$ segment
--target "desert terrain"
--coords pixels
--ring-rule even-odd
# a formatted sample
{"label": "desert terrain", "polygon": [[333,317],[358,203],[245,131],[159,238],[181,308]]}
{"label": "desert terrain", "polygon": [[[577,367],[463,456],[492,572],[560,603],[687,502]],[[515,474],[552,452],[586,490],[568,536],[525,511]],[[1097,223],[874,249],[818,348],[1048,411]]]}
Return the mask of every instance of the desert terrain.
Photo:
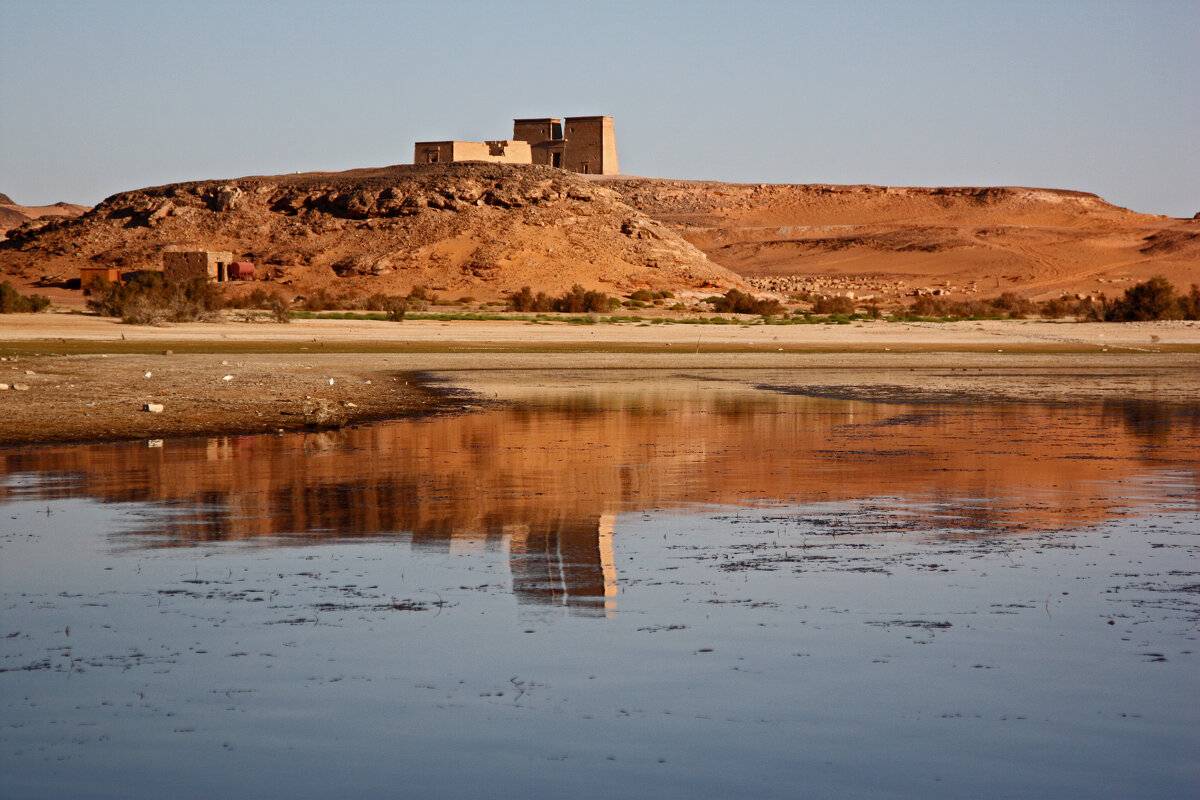
{"label": "desert terrain", "polygon": [[711,262],[703,253],[658,222],[628,206],[616,193],[572,173],[546,167],[459,163],[194,182],[125,192],[112,196],[78,219],[42,219],[8,233],[9,241],[0,244],[0,273],[21,285],[60,291],[49,295],[56,302],[83,304],[78,293],[64,291],[81,266],[113,267],[125,271],[160,268],[163,246],[190,245],[225,251],[258,264],[258,274],[291,298],[324,290],[338,295],[405,294],[417,285],[451,298],[497,299],[526,285],[557,294],[576,284],[621,295],[643,287],[705,291],[745,286],[737,275]]}
{"label": "desert terrain", "polygon": [[88,211],[91,207],[63,202],[42,206],[26,206],[15,203],[8,195],[0,193],[0,242],[5,239],[8,231],[19,227],[30,221],[50,217],[58,217],[71,218],[79,216]]}
{"label": "desert terrain", "polygon": [[1179,219],[1124,210],[1086,192],[1015,187],[907,187],[720,183],[620,176],[584,176],[544,167],[460,162],[191,182],[120,192],[79,217],[80,207],[25,209],[10,205],[8,241],[0,242],[0,274],[22,290],[44,293],[57,304],[80,307],[84,300],[71,283],[81,266],[106,266],[123,270],[160,269],[163,246],[186,245],[222,250],[258,264],[258,277],[289,299],[323,291],[336,295],[404,294],[420,286],[449,299],[496,300],[524,286],[557,294],[576,284],[620,296],[643,288],[699,298],[733,288],[788,294],[849,295],[893,307],[920,293],[982,299],[1010,291],[1037,300],[1069,295],[1115,298],[1136,283],[1161,274],[1182,291],[1200,280],[1200,219]]}
{"label": "desert terrain", "polygon": [[[649,288],[691,302],[733,288],[776,294],[847,295],[896,307],[918,293],[987,298],[1009,290],[1035,299],[1069,294],[1118,296],[1135,281],[1162,274],[1181,289],[1200,281],[1200,222],[1135,213],[1081,192],[1004,187],[960,188],[739,184],[574,174],[546,167],[460,163],[189,182],[118,193],[89,210],[64,204],[37,210],[1,203],[8,224],[21,217],[0,244],[0,275],[21,290],[47,294],[60,310],[80,309],[85,301],[73,280],[82,266],[159,270],[165,245],[203,246],[256,262],[258,280],[220,284],[228,295],[265,289],[292,301],[320,292],[335,296],[402,295],[419,286],[450,300],[496,301],[524,286],[557,293],[577,284],[618,297]],[[434,370],[507,370],[514,386],[547,369],[846,369],[860,396],[986,397],[993,390],[981,370],[1053,369],[1074,377],[1020,384],[1028,399],[1062,401],[1153,393],[1167,399],[1194,399],[1200,323],[1076,324],[1027,321],[943,323],[860,321],[845,325],[764,325],[747,316],[719,325],[674,325],[661,308],[633,323],[576,325],[525,317],[502,321],[297,320],[287,326],[227,312],[219,322],[140,326],[77,313],[5,314],[0,326],[0,443],[136,438],[340,426],[380,418],[451,411],[487,400],[487,394],[465,378],[451,391],[425,377]],[[878,372],[912,371],[918,378],[880,383]],[[1112,370],[1105,379],[1077,380],[1078,371]]]}
{"label": "desert terrain", "polygon": [[1009,290],[1038,301],[1068,294],[1116,297],[1133,284],[1161,274],[1182,290],[1200,281],[1200,219],[1178,219],[1129,211],[1086,192],[1016,187],[905,187],[818,185],[738,184],[623,177],[596,178],[619,193],[627,202],[675,231],[718,263],[763,289],[898,299],[917,291],[961,297],[992,297]]}

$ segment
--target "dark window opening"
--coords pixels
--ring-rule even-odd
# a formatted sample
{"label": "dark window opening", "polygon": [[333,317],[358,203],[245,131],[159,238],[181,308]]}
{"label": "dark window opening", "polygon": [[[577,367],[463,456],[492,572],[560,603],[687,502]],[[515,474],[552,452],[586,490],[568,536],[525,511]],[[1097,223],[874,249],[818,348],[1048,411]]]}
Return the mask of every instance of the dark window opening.
{"label": "dark window opening", "polygon": [[561,158],[562,154],[554,151],[551,155],[552,161],[552,166],[557,168],[561,168]]}

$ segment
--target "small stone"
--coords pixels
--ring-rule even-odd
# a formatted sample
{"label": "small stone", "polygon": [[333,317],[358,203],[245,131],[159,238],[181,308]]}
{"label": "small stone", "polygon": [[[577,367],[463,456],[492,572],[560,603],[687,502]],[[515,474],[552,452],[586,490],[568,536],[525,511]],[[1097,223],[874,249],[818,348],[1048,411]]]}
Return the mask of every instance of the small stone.
{"label": "small stone", "polygon": [[152,376],[152,372],[151,371],[147,371],[144,375],[145,378],[149,378]]}
{"label": "small stone", "polygon": [[5,383],[0,383],[0,391],[6,391],[10,389],[10,388],[9,384]]}
{"label": "small stone", "polygon": [[224,381],[230,381],[234,378],[232,375],[226,375],[221,379]]}
{"label": "small stone", "polygon": [[166,349],[162,351],[162,354],[166,356],[174,355],[174,351],[170,349]]}
{"label": "small stone", "polygon": [[17,391],[28,391],[30,388],[30,386],[26,384],[14,383],[12,388]]}
{"label": "small stone", "polygon": [[147,403],[143,405],[143,411],[151,413],[161,413],[165,410],[163,404],[155,403]]}

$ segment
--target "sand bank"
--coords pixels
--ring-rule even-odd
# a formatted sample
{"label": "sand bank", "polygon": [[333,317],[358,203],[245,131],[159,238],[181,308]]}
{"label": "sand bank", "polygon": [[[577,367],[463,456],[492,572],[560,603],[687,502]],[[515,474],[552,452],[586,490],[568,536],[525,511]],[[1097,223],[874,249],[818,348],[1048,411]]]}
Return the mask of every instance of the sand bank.
{"label": "sand bank", "polygon": [[[529,402],[537,393],[656,381],[667,392],[681,380],[749,391],[778,391],[890,401],[1003,400],[1066,402],[1155,399],[1167,402],[1194,402],[1200,395],[1200,324],[1071,324],[1039,322],[754,326],[532,324],[524,322],[476,322],[300,320],[287,325],[237,322],[143,327],[78,315],[7,315],[0,324],[0,382],[11,388],[0,391],[0,444],[276,431],[467,409],[492,401]],[[147,404],[162,405],[162,412],[143,411]]]}

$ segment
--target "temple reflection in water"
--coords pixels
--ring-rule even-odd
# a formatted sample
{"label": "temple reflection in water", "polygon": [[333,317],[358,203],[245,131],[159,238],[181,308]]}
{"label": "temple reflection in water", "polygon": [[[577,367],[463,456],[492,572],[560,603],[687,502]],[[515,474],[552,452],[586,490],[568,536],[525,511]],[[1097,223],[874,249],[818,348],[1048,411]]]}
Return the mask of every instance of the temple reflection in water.
{"label": "temple reflection in water", "polygon": [[1107,406],[996,405],[916,406],[810,399],[760,392],[734,395],[558,399],[529,407],[394,422],[338,431],[168,441],[149,448],[145,442],[23,448],[0,452],[6,478],[0,486],[0,500],[87,497],[104,502],[151,503],[144,526],[120,535],[120,547],[156,547],[239,540],[270,546],[388,535],[428,551],[507,547],[514,594],[524,604],[563,606],[573,613],[604,614],[616,610],[618,582],[614,551],[619,513],[694,505],[806,504],[868,501],[897,513],[894,526],[913,531],[952,527],[969,536],[1095,523],[1124,512],[1125,501],[1111,488],[1149,469],[1172,470],[1196,494],[1195,452],[1200,452],[1200,415],[1195,407],[1129,403]]}

